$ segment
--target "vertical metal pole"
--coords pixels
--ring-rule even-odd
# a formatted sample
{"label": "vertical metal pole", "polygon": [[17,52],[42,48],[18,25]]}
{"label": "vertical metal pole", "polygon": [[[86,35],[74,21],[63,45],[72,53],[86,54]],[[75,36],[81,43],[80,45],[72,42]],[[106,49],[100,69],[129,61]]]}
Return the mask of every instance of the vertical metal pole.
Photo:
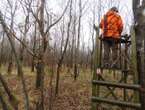
{"label": "vertical metal pole", "polygon": [[[100,44],[99,48],[100,47],[99,53],[99,57],[98,61],[99,59],[99,64],[98,69],[99,67],[100,68],[101,75],[102,73],[103,75],[103,68],[101,68],[100,67],[102,67],[102,51],[103,47],[102,49],[103,44],[102,46],[102,41],[101,39],[99,43]],[[100,95],[100,87],[101,86],[97,85],[97,97],[101,96]],[[101,80],[100,75],[98,75],[97,80]],[[95,109],[99,110],[99,103],[97,103],[97,108]]]}
{"label": "vertical metal pole", "polygon": [[[139,80],[138,76],[137,65],[137,56],[136,47],[136,43],[135,39],[136,41],[135,37],[135,33],[133,25],[131,28],[131,64],[133,65],[130,65],[130,69],[132,70],[133,74],[133,80],[134,84],[138,84],[138,80]],[[134,102],[140,102],[139,99],[139,92],[135,91],[134,91]]]}
{"label": "vertical metal pole", "polygon": [[[97,80],[98,79],[98,75],[96,73],[97,69],[99,65],[99,58],[100,60],[99,55],[99,49],[100,51],[99,42],[99,38],[98,40],[99,33],[99,29],[97,29],[96,32],[95,44],[94,57],[94,65],[93,76],[93,80]],[[97,96],[98,92],[97,94],[98,88],[96,85],[92,85],[92,96]],[[92,106],[91,110],[96,110],[97,106],[97,104],[92,102]]]}
{"label": "vertical metal pole", "polygon": [[[119,42],[119,54],[121,55],[122,54],[121,43],[121,39]],[[120,56],[120,65],[119,66],[121,70],[122,68],[122,58]]]}

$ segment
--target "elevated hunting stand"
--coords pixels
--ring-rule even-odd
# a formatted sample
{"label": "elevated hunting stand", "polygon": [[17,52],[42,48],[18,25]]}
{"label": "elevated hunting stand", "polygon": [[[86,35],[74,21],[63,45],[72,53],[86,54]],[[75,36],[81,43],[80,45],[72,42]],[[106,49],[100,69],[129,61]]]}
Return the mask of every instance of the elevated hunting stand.
{"label": "elevated hunting stand", "polygon": [[119,70],[118,68],[105,68],[101,65],[103,65],[103,60],[102,56],[104,51],[102,47],[103,47],[102,40],[98,39],[99,33],[99,29],[96,29],[96,45],[94,55],[94,69],[92,83],[92,110],[142,110],[142,105],[140,99],[140,94],[143,90],[140,85],[139,82],[139,77],[137,69],[136,50],[135,36],[132,28],[131,35],[131,36],[126,35],[121,37],[119,44],[118,42],[119,47],[118,52],[119,54],[117,59],[116,57],[116,61],[113,61],[114,64],[118,62],[120,66]]}

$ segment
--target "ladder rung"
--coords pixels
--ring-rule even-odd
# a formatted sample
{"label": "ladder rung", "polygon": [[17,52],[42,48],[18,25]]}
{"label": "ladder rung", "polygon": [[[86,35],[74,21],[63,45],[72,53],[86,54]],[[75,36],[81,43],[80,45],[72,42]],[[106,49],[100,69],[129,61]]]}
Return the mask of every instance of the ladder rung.
{"label": "ladder rung", "polygon": [[122,70],[122,72],[126,73],[130,72],[130,70]]}
{"label": "ladder rung", "polygon": [[103,69],[110,70],[114,71],[113,70],[124,72],[129,72],[131,70],[127,69],[127,70],[120,68],[108,67],[102,67],[100,66],[96,68],[100,69],[98,68]]}
{"label": "ladder rung", "polygon": [[103,81],[93,80],[92,83],[98,85],[105,86],[109,86],[121,88],[131,89],[136,90],[140,90],[140,85],[134,84],[118,83],[111,82],[105,81]]}
{"label": "ladder rung", "polygon": [[113,68],[109,67],[98,67],[101,69],[112,70],[116,70],[121,71],[121,68],[117,68],[111,67]]}
{"label": "ladder rung", "polygon": [[141,108],[141,104],[139,103],[132,103],[124,101],[119,101],[107,99],[98,97],[92,97],[92,101],[94,102],[98,102],[103,103],[115,105],[123,107],[137,108]]}

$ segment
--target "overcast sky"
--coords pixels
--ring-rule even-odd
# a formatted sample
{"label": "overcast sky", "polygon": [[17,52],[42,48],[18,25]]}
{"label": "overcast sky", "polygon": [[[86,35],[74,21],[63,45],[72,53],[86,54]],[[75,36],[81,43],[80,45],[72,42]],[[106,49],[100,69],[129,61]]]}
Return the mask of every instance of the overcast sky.
{"label": "overcast sky", "polygon": [[[129,29],[131,25],[133,20],[132,5],[132,0],[88,0],[86,8],[87,9],[85,15],[84,13],[82,20],[83,18],[82,25],[83,30],[82,34],[82,38],[84,38],[84,40],[88,45],[88,40],[90,40],[90,24],[93,24],[91,23],[90,23],[93,18],[92,19],[93,15],[92,17],[92,11],[95,4],[96,18],[96,24],[98,24],[98,16],[101,15],[100,19],[107,11],[109,11],[107,10],[113,6],[119,7],[119,14],[120,14],[122,18],[124,23],[124,27],[123,34],[128,33],[129,33]],[[53,5],[51,5],[51,9],[52,8],[54,12],[59,13],[62,8],[61,6],[61,8],[59,7],[61,3],[61,1],[64,1],[62,0],[50,0]],[[101,7],[101,13],[100,10],[97,9],[100,7]],[[84,2],[85,2],[85,0],[81,0]],[[55,7],[58,6],[58,8]]]}
{"label": "overcast sky", "polygon": [[[86,5],[85,12],[82,18],[82,20],[83,20],[81,25],[82,27],[82,31],[81,36],[82,34],[82,40],[83,40],[88,44],[89,39],[90,41],[90,29],[91,29],[93,24],[92,23],[93,16],[92,15],[92,11],[95,9],[92,7],[95,7],[96,19],[95,25],[96,24],[98,24],[98,16],[100,15],[102,17],[106,11],[113,6],[115,6],[119,7],[119,11],[124,23],[124,33],[128,32],[129,28],[132,23],[133,18],[132,15],[132,0],[82,0],[83,4],[84,2],[88,3]],[[66,5],[67,0],[45,0],[48,2],[49,6],[47,6],[49,10],[53,13],[57,15],[61,15],[62,12]],[[23,14],[20,9],[17,13],[17,16],[15,18],[16,22],[18,23],[23,21],[24,19]],[[7,5],[6,4],[6,0],[0,0],[0,9],[4,14],[6,10],[5,10]],[[99,7],[101,7],[101,10],[98,10]],[[16,0],[12,0],[13,2]],[[77,1],[79,0],[75,0]],[[90,25],[91,23],[91,27]]]}

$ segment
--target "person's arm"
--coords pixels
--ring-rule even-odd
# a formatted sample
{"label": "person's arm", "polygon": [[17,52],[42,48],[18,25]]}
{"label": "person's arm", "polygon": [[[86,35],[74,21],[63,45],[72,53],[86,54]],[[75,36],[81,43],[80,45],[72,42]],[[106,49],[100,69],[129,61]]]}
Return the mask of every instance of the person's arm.
{"label": "person's arm", "polygon": [[123,30],[123,22],[120,16],[118,22],[118,28],[120,36]]}

